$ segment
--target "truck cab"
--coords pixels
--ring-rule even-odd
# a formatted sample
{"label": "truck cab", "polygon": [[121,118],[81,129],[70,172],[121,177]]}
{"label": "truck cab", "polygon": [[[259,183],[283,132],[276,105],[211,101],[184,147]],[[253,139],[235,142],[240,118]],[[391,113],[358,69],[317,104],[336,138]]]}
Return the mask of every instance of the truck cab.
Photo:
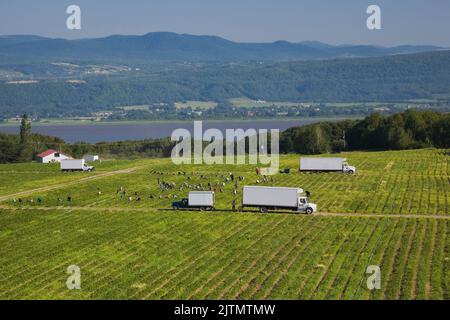
{"label": "truck cab", "polygon": [[341,170],[345,173],[353,174],[356,173],[356,167],[348,165],[347,161],[346,163],[345,161],[343,164],[343,170]]}
{"label": "truck cab", "polygon": [[309,214],[311,214],[317,211],[317,205],[312,203],[309,203],[309,201],[307,197],[302,196],[298,198],[298,210],[299,212],[303,212]]}
{"label": "truck cab", "polygon": [[174,210],[185,209],[189,208],[189,202],[187,198],[184,198],[184,199],[172,203],[172,207]]}
{"label": "truck cab", "polygon": [[95,169],[94,168],[93,166],[90,166],[85,163],[84,164],[82,170],[85,171],[91,172]]}

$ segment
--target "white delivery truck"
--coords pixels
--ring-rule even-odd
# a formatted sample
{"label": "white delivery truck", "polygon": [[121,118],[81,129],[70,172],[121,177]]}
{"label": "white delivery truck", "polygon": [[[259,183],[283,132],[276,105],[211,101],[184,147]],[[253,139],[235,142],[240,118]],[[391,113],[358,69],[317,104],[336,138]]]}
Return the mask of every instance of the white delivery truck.
{"label": "white delivery truck", "polygon": [[90,172],[94,170],[94,166],[88,166],[85,161],[84,159],[73,159],[71,160],[62,160],[60,164],[61,171],[65,172],[70,171],[86,171]]}
{"label": "white delivery truck", "polygon": [[307,197],[302,195],[304,191],[299,188],[273,187],[245,186],[243,189],[243,195],[242,208],[249,207],[254,207],[259,208],[260,212],[264,213],[270,210],[275,210],[279,209],[296,211],[297,213],[301,212],[311,214],[317,211],[317,205],[309,202]]}
{"label": "white delivery truck", "polygon": [[184,209],[191,209],[206,210],[211,211],[209,210],[214,210],[215,200],[215,196],[214,192],[210,191],[190,191],[188,196],[189,197],[181,200],[182,201],[173,202],[171,207],[175,210]]}
{"label": "white delivery truck", "polygon": [[300,160],[300,172],[309,171],[337,171],[345,173],[353,174],[356,172],[356,168],[353,166],[349,166],[345,158],[305,158],[301,157]]}

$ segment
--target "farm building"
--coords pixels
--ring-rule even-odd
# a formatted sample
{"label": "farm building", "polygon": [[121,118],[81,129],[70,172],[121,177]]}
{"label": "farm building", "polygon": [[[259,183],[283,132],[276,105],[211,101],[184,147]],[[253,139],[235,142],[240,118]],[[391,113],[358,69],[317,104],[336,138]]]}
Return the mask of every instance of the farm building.
{"label": "farm building", "polygon": [[86,155],[82,158],[87,162],[92,162],[99,161],[99,156],[97,155]]}
{"label": "farm building", "polygon": [[61,162],[61,160],[66,160],[72,158],[68,156],[58,151],[57,151],[50,149],[37,155],[38,158],[41,163],[48,163]]}

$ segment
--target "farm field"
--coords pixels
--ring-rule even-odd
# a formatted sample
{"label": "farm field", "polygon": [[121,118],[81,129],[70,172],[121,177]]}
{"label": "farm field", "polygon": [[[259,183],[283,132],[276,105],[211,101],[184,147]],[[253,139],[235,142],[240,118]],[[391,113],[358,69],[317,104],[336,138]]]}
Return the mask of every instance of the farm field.
{"label": "farm field", "polygon": [[[327,107],[359,107],[363,108],[368,107],[385,107],[390,106],[405,107],[409,106],[416,107],[420,107],[421,104],[428,104],[435,103],[439,100],[433,99],[418,99],[416,100],[409,100],[401,102],[379,102],[375,101],[371,102],[329,102],[321,104]],[[308,101],[298,102],[288,102],[266,101],[257,101],[247,98],[237,98],[229,99],[229,102],[236,107],[243,108],[267,107],[276,106],[283,106],[287,107],[294,106],[307,106],[318,107],[320,103]],[[445,99],[447,97],[445,95],[441,98]]]}
{"label": "farm field", "polygon": [[261,107],[282,106],[298,106],[306,104],[307,105],[317,105],[316,103],[308,102],[285,102],[263,101],[257,101],[247,98],[232,98],[234,99],[229,99],[229,102],[234,106],[240,108],[250,108]]}
{"label": "farm field", "polygon": [[[56,185],[60,183],[77,181],[87,177],[86,174],[80,173],[75,173],[67,174],[59,171],[59,164],[48,164],[44,165],[39,163],[31,163],[27,164],[0,164],[0,196],[11,194],[17,192]],[[143,160],[135,161],[120,160],[122,161],[105,161],[96,164],[96,170],[91,174],[94,176],[118,170],[143,165]]]}
{"label": "farm field", "polygon": [[185,102],[179,102],[175,103],[175,107],[178,109],[192,108],[194,110],[206,110],[215,108],[218,104],[217,102],[211,101],[189,101]]}
{"label": "farm field", "polygon": [[[157,209],[169,209],[174,200],[187,196],[189,189],[186,184],[192,187],[201,185],[207,190],[207,182],[214,185],[223,183],[230,172],[246,179],[239,183],[238,201],[243,185],[255,185],[258,179],[261,185],[299,187],[311,192],[310,202],[317,203],[319,212],[340,213],[416,214],[425,215],[448,215],[449,191],[448,156],[445,150],[426,149],[396,152],[361,152],[340,154],[348,159],[349,163],[357,168],[357,175],[348,175],[340,173],[298,173],[299,156],[287,155],[280,157],[281,168],[291,167],[291,174],[278,174],[265,183],[255,173],[255,165],[240,165],[202,166],[188,165],[176,166],[168,159],[140,161],[141,168],[126,175],[117,175],[91,180],[72,186],[58,188],[58,189],[31,195],[30,199],[39,196],[43,198],[42,206],[52,207],[56,205],[79,207],[107,207]],[[216,209],[221,210],[230,210],[233,197],[234,182],[229,181],[222,188],[216,188]],[[132,201],[119,197],[117,191],[122,186],[134,199],[136,192],[141,201]],[[169,190],[161,190],[157,180],[176,186]],[[56,199],[71,196],[73,200],[71,203],[58,203]],[[79,173],[72,173],[65,176],[84,176]],[[129,162],[129,166],[136,166],[133,162]],[[64,178],[64,174],[58,173],[57,175]],[[98,196],[99,189],[103,195]]]}
{"label": "farm field", "polygon": [[[385,218],[337,217],[183,212],[146,212],[70,211],[50,211],[26,210],[19,213],[12,211],[2,212],[2,230],[0,241],[2,248],[0,290],[1,299],[234,299],[383,299],[448,299],[448,236],[449,220]],[[367,290],[365,269],[369,265],[379,265],[382,271],[381,290],[371,291]],[[68,290],[64,284],[67,278],[66,269],[70,264],[80,266],[82,274],[82,290]]]}
{"label": "farm field", "polygon": [[[282,155],[280,168],[291,167],[291,174],[277,174],[265,183],[255,174],[255,165],[217,166],[173,165],[169,159],[151,159],[135,161],[109,161],[101,164],[96,174],[116,173],[84,180],[90,174],[74,173],[60,174],[57,167],[34,164],[0,165],[0,181],[13,185],[2,193],[4,198],[0,205],[0,299],[444,299],[448,300],[450,277],[449,197],[448,150],[426,149],[422,150],[378,152],[356,152],[340,154],[358,169],[356,175],[333,173],[298,173],[298,155]],[[271,185],[301,187],[311,192],[311,202],[317,203],[319,213],[311,216],[286,212],[262,214],[255,211],[231,212],[233,182],[225,181],[230,172],[245,179],[239,183],[238,202],[244,185]],[[171,211],[171,203],[186,196],[191,187],[208,184],[225,183],[216,194],[216,212]],[[72,290],[66,288],[67,268],[70,264],[80,266],[82,275],[82,290]],[[379,266],[381,271],[381,289],[368,291],[366,268],[371,265]],[[47,183],[54,178],[51,190],[31,191]],[[157,180],[174,186],[162,191]],[[127,191],[127,197],[120,197],[116,191],[121,187]],[[32,191],[19,197],[24,201],[19,205],[16,192]],[[35,200],[42,197],[42,204]]]}

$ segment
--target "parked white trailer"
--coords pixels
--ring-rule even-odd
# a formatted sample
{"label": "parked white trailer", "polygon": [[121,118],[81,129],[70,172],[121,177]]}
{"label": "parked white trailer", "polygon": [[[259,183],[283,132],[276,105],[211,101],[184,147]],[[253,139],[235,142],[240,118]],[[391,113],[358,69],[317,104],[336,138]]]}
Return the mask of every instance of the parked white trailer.
{"label": "parked white trailer", "polygon": [[172,203],[172,207],[177,210],[180,209],[190,209],[209,210],[213,210],[215,205],[215,193],[211,191],[190,191],[187,199],[183,199],[180,201]]}
{"label": "parked white trailer", "polygon": [[345,158],[306,158],[302,157],[300,160],[300,171],[304,172],[305,171],[335,171],[352,174],[356,172],[356,168],[353,166],[349,166]]}
{"label": "parked white trailer", "polygon": [[304,212],[310,214],[317,211],[317,205],[309,202],[307,197],[302,195],[304,191],[299,188],[273,187],[245,186],[243,189],[243,195],[242,208],[249,207],[254,207],[259,208],[260,212],[264,213],[270,210],[284,209],[291,210],[298,212]]}
{"label": "parked white trailer", "polygon": [[84,159],[75,159],[73,160],[62,160],[60,164],[61,171],[86,171],[90,172],[94,170],[94,166],[88,166],[85,161]]}

